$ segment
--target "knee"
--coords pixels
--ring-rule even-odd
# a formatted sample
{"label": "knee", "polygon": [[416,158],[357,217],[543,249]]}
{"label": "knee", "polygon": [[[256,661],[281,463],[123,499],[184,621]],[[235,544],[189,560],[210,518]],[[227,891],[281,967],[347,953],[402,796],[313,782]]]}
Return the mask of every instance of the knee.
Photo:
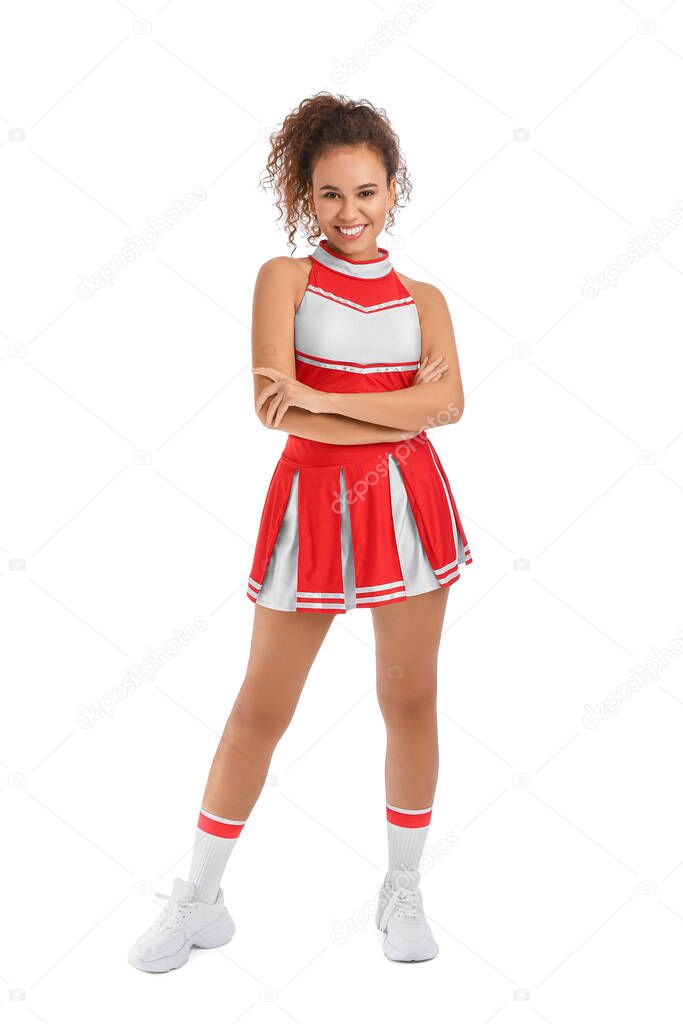
{"label": "knee", "polygon": [[425,684],[425,680],[412,680],[408,679],[390,680],[378,681],[377,689],[378,699],[381,712],[387,725],[405,726],[411,724],[422,725],[434,718],[436,714],[435,697],[435,687],[432,683]]}
{"label": "knee", "polygon": [[247,695],[238,697],[231,711],[226,727],[226,732],[234,734],[254,742],[261,742],[273,745],[277,742],[286,730],[292,717],[292,711],[288,706],[282,707],[273,707],[267,702]]}

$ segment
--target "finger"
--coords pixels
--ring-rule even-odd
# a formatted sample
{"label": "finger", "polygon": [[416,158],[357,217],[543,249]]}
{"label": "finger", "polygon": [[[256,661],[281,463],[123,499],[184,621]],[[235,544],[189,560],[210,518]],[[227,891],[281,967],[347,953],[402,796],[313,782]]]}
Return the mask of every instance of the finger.
{"label": "finger", "polygon": [[281,402],[279,407],[275,425],[277,427],[279,426],[286,412],[290,408],[290,403],[283,398],[283,401]]}
{"label": "finger", "polygon": [[268,410],[265,417],[265,424],[268,428],[272,426],[272,419],[275,414],[275,410],[278,409],[278,403],[281,397],[277,394],[273,394],[272,399],[268,407]]}
{"label": "finger", "polygon": [[270,426],[270,423],[272,416],[271,412],[273,403],[275,399],[274,395],[277,393],[270,389],[264,389],[266,390],[270,390],[270,394],[266,398],[262,406],[265,411],[265,422],[266,426]]}
{"label": "finger", "polygon": [[280,409],[285,399],[285,391],[280,391],[272,400],[272,407],[270,419],[270,425],[273,427],[277,427],[283,417],[279,415]]}
{"label": "finger", "polygon": [[284,394],[282,392],[279,396],[279,401],[277,409],[274,419],[273,426],[277,428],[279,426],[283,416],[288,406],[288,404],[284,398]]}
{"label": "finger", "polygon": [[265,403],[272,395],[276,393],[279,387],[278,383],[268,384],[260,393],[257,403],[257,410],[260,411]]}

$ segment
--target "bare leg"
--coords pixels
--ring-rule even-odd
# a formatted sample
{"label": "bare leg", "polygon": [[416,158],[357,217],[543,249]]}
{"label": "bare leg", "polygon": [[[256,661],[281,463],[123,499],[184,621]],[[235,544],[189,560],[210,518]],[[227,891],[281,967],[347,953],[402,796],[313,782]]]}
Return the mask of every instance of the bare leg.
{"label": "bare leg", "polygon": [[277,611],[256,604],[252,632],[251,647],[244,681],[234,703],[212,763],[202,802],[204,808],[221,817],[246,821],[263,787],[274,749],[290,722],[310,669],[334,617],[332,613],[304,613]]}
{"label": "bare leg", "polygon": [[438,739],[436,709],[437,657],[449,589],[441,588],[394,604],[386,604],[372,609],[376,651],[377,695],[387,732],[387,743],[385,769],[387,803],[403,808],[426,808],[432,805],[438,773]]}

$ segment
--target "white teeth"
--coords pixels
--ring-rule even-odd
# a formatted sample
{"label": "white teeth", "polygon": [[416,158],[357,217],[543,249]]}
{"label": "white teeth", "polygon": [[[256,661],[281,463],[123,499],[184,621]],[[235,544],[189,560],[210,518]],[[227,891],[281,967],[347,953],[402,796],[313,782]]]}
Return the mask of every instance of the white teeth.
{"label": "white teeth", "polygon": [[365,225],[361,225],[351,229],[347,228],[339,227],[340,232],[345,235],[352,237],[358,235],[364,229]]}

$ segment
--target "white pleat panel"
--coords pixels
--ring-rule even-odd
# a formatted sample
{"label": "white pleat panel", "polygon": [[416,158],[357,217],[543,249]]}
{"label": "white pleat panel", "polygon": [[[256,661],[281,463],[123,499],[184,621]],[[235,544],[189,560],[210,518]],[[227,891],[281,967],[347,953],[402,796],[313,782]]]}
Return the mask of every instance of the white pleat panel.
{"label": "white pleat panel", "polygon": [[298,493],[299,469],[294,471],[287,504],[277,537],[265,574],[263,584],[256,599],[258,603],[275,610],[296,611],[299,538],[298,537]]}
{"label": "white pleat panel", "polygon": [[340,469],[339,491],[341,498],[341,538],[344,602],[346,610],[356,607],[355,571],[349,507],[348,502],[347,489],[343,466]]}
{"label": "white pleat panel", "polygon": [[408,497],[399,464],[394,456],[389,454],[388,458],[393,522],[405,587],[406,596],[412,596],[439,588],[440,584],[430,564],[423,546]]}

